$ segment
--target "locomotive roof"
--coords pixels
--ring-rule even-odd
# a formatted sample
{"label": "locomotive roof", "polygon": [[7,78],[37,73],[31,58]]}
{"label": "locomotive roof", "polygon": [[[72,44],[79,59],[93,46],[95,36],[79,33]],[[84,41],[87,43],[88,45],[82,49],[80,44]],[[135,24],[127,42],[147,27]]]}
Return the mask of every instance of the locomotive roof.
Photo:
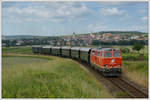
{"label": "locomotive roof", "polygon": [[94,50],[107,51],[113,51],[111,50],[115,51],[118,49],[113,48],[94,48]]}
{"label": "locomotive roof", "polygon": [[88,51],[92,48],[84,48],[86,47],[79,49],[82,51]]}
{"label": "locomotive roof", "polygon": [[71,50],[79,50],[81,48],[79,47],[72,47]]}
{"label": "locomotive roof", "polygon": [[106,51],[112,51],[114,49],[112,48],[101,48],[97,50]]}

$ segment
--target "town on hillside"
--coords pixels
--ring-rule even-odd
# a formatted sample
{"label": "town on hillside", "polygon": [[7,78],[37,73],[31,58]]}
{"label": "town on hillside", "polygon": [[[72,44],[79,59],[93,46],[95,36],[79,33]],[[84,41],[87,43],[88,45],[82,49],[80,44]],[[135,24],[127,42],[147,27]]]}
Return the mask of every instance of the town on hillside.
{"label": "town on hillside", "polygon": [[148,43],[148,35],[147,33],[135,32],[137,31],[131,32],[118,32],[111,31],[107,32],[97,32],[95,33],[93,32],[85,34],[80,34],[72,33],[72,35],[58,36],[26,36],[21,35],[17,36],[6,36],[2,35],[2,46],[7,46],[5,47],[14,46],[19,46],[36,45],[44,45],[61,46],[82,46],[99,45],[133,45],[134,43],[134,41],[140,41],[143,45],[147,45]]}

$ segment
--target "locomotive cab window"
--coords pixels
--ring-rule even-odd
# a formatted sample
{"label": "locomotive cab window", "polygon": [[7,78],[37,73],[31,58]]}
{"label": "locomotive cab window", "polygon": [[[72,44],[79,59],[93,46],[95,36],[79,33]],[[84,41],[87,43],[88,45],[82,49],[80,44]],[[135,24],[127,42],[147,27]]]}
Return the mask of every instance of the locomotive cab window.
{"label": "locomotive cab window", "polygon": [[109,58],[107,57],[112,57],[112,52],[105,52],[104,57]]}
{"label": "locomotive cab window", "polygon": [[114,52],[114,57],[120,57],[121,56],[120,52]]}
{"label": "locomotive cab window", "polygon": [[95,50],[94,54],[97,55],[97,52]]}
{"label": "locomotive cab window", "polygon": [[101,58],[103,56],[103,52],[101,52]]}

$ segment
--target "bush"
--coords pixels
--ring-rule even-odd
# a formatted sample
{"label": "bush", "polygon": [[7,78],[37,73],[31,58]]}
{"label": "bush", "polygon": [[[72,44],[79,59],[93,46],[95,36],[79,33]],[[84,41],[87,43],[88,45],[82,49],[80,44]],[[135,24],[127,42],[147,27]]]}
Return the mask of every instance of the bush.
{"label": "bush", "polygon": [[148,54],[145,54],[144,56],[144,60],[148,60]]}
{"label": "bush", "polygon": [[141,54],[130,54],[124,53],[126,54],[122,54],[123,60],[138,60],[138,59],[140,55]]}
{"label": "bush", "polygon": [[129,53],[130,51],[130,49],[128,48],[121,48],[121,50],[120,48],[121,52],[125,53]]}
{"label": "bush", "polygon": [[134,50],[138,51],[139,52],[143,47],[144,49],[144,45],[139,42],[138,44],[138,42],[134,44],[133,49]]}

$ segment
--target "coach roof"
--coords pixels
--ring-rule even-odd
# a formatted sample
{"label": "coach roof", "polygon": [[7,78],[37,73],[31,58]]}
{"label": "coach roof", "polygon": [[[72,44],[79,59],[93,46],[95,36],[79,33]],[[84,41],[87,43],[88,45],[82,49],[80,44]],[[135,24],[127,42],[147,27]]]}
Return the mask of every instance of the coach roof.
{"label": "coach roof", "polygon": [[92,48],[82,48],[79,50],[84,51],[88,51]]}
{"label": "coach roof", "polygon": [[52,47],[52,49],[60,49],[60,47]]}
{"label": "coach roof", "polygon": [[80,47],[72,47],[71,50],[80,50]]}
{"label": "coach roof", "polygon": [[71,49],[71,47],[69,47],[65,46],[67,47],[62,47],[62,49]]}
{"label": "coach roof", "polygon": [[42,47],[42,45],[34,45],[31,47]]}
{"label": "coach roof", "polygon": [[41,48],[51,48],[53,46],[44,46]]}

